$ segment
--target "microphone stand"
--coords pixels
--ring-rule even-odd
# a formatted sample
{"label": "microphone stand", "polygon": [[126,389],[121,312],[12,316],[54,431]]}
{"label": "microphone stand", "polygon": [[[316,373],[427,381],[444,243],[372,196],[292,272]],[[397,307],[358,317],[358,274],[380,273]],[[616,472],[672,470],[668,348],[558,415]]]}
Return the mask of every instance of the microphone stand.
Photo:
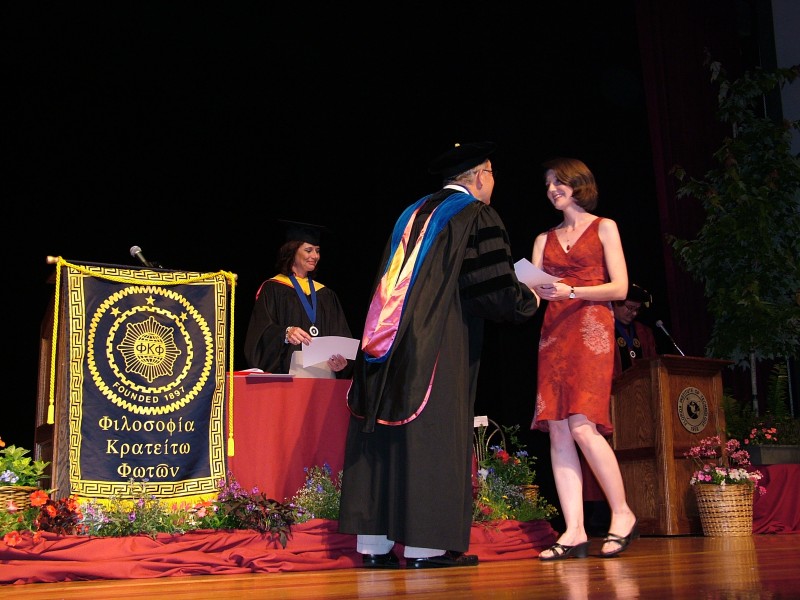
{"label": "microphone stand", "polygon": [[684,352],[680,348],[664,326],[663,321],[659,320],[656,322],[656,326],[662,330],[668,338],[672,344],[681,356],[685,356]]}

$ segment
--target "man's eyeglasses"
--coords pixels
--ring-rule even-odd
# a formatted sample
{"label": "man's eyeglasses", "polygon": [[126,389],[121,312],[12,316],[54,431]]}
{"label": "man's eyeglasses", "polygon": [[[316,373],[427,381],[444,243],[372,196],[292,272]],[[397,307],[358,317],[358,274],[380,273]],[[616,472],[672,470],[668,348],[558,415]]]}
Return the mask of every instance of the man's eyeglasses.
{"label": "man's eyeglasses", "polygon": [[623,304],[623,306],[628,312],[633,313],[638,313],[641,309],[641,305],[637,306],[632,306],[628,304]]}

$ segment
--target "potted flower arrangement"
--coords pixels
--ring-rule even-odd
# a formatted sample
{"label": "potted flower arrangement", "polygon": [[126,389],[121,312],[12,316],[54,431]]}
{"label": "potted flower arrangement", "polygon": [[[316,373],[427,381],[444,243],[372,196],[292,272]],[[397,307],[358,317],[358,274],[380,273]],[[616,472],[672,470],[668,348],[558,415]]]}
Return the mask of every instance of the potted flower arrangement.
{"label": "potted flower arrangement", "polygon": [[297,523],[303,523],[315,518],[334,520],[338,521],[341,495],[342,471],[340,471],[334,479],[331,466],[326,463],[321,467],[317,466],[304,469],[306,476],[304,486],[292,497],[291,504],[297,512]]}
{"label": "potted flower arrangement", "polygon": [[538,487],[534,483],[536,474],[533,468],[535,457],[529,455],[519,441],[516,435],[519,425],[511,427],[503,427],[510,451],[501,445],[491,445],[485,458],[479,462],[473,507],[473,522],[489,522],[501,520],[527,521],[552,518],[558,511],[543,497],[538,494]]}
{"label": "potted flower arrangement", "polygon": [[5,509],[10,503],[24,507],[29,506],[29,494],[38,489],[40,480],[47,477],[44,472],[50,462],[34,460],[29,455],[29,450],[14,445],[6,446],[5,442],[0,438],[0,510]]}
{"label": "potted flower arrangement", "polygon": [[800,463],[800,443],[797,438],[797,420],[788,421],[778,418],[770,418],[770,414],[766,416],[754,423],[744,437],[743,442],[750,452],[752,463],[756,465],[791,463]]}
{"label": "potted flower arrangement", "polygon": [[0,437],[0,482],[0,486],[15,486],[38,487],[40,479],[45,478],[44,472],[49,462],[34,460],[28,456],[29,450],[12,445],[7,447],[4,441]]}
{"label": "potted flower arrangement", "polygon": [[737,439],[729,439],[723,446],[719,434],[701,439],[699,444],[689,449],[684,456],[693,460],[698,468],[691,474],[690,483],[694,490],[704,534],[708,536],[722,535],[743,536],[752,534],[752,511],[754,490],[763,495],[767,490],[758,484],[762,477],[761,473],[751,467],[749,454]]}

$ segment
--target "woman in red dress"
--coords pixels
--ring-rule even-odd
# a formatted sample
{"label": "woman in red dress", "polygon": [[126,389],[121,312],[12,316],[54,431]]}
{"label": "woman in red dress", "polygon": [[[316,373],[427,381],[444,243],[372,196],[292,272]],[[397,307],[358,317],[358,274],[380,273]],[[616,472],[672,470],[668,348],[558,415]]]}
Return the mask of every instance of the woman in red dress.
{"label": "woman in red dress", "polygon": [[621,553],[638,534],[636,518],[627,503],[621,473],[613,450],[604,436],[611,433],[610,399],[615,353],[614,317],[610,302],[626,298],[628,286],[627,269],[617,224],[612,220],[589,213],[597,206],[598,191],[593,174],[582,161],[571,158],[558,158],[544,164],[547,196],[553,206],[563,214],[563,222],[538,236],[533,245],[532,263],[546,272],[560,278],[556,283],[535,286],[536,293],[548,303],[543,320],[538,355],[538,382],[536,404],[532,428],[549,432],[552,468],[566,528],[555,544],[540,554],[541,561],[588,556],[589,541],[584,525],[582,481],[579,447],[605,494],[612,512],[609,532],[603,541],[600,556],[609,557]]}

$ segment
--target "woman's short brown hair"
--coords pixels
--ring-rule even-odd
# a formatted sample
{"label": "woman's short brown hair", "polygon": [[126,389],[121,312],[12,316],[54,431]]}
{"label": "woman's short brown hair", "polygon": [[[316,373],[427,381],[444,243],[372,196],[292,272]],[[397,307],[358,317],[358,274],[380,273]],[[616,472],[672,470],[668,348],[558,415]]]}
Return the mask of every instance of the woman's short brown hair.
{"label": "woman's short brown hair", "polygon": [[589,168],[579,159],[563,157],[557,157],[542,164],[545,171],[552,170],[559,181],[571,187],[577,204],[587,211],[593,210],[597,205],[599,194],[595,179]]}

